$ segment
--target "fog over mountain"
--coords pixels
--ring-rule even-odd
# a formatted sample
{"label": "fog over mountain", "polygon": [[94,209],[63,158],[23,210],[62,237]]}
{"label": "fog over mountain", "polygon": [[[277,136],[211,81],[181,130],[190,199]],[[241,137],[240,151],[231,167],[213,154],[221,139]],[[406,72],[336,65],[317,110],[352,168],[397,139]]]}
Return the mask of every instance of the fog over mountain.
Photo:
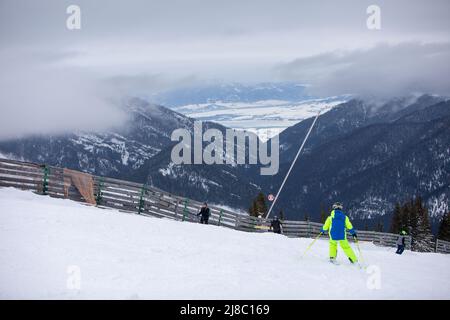
{"label": "fog over mountain", "polygon": [[201,0],[183,1],[77,1],[81,14],[81,30],[66,29],[67,9],[72,1],[23,1],[5,0],[0,2],[0,83],[3,89],[0,98],[2,114],[0,125],[0,139],[36,133],[69,132],[74,129],[95,128],[99,130],[122,123],[124,118],[118,107],[123,96],[150,96],[164,90],[222,82],[248,83],[290,81],[307,84],[309,92],[322,97],[346,94],[369,96],[376,98],[400,96],[414,92],[448,95],[448,60],[449,1],[433,1],[433,6],[424,0],[377,1],[381,11],[381,30],[369,30],[366,25],[367,8],[372,2],[356,0],[341,2],[325,0],[310,2],[287,0],[282,5],[276,0],[210,2]]}

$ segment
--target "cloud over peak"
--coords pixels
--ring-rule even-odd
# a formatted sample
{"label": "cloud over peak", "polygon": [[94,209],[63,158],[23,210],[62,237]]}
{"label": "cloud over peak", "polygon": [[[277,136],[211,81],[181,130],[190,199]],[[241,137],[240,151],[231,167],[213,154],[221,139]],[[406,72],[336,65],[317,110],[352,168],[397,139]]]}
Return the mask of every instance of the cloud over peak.
{"label": "cloud over peak", "polygon": [[285,64],[278,65],[275,69],[277,74],[281,79],[308,82],[311,91],[317,94],[332,95],[346,93],[351,93],[366,96],[377,96],[384,97],[406,95],[412,93],[431,93],[445,95],[450,95],[450,43],[429,43],[407,42],[398,44],[380,44],[368,49],[345,51],[335,51],[297,59]]}

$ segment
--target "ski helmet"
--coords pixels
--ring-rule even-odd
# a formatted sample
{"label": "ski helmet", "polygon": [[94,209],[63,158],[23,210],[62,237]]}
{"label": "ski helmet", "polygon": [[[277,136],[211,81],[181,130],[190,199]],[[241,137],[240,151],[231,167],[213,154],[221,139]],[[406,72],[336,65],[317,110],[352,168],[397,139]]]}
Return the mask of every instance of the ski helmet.
{"label": "ski helmet", "polygon": [[339,202],[337,202],[333,204],[332,207],[333,210],[338,209],[342,210],[343,209],[343,205]]}

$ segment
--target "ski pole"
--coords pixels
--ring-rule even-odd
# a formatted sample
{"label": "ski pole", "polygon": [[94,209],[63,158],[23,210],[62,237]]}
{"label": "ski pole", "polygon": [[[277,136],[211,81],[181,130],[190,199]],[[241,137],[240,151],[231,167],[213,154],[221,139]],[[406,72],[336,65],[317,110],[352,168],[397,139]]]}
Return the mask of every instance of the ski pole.
{"label": "ski pole", "polygon": [[319,238],[323,233],[321,231],[319,234],[311,243],[306,249],[302,256],[303,258],[309,250],[313,245]]}
{"label": "ski pole", "polygon": [[289,176],[291,171],[295,164],[297,160],[297,159],[302,151],[305,144],[316,122],[322,111],[322,109],[320,109],[313,121],[297,153],[293,161],[292,162],[290,167],[273,201],[265,218],[268,219],[272,210],[273,209],[276,202]]}
{"label": "ski pole", "polygon": [[357,238],[355,238],[355,240],[357,247],[360,259],[362,263],[364,263],[364,259],[363,259],[361,250],[359,244],[359,242]]}

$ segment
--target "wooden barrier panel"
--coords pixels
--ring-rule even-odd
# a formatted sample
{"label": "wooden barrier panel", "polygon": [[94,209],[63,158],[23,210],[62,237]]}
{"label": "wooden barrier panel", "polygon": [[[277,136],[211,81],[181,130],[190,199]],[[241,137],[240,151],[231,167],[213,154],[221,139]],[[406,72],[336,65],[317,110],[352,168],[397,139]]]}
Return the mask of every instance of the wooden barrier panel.
{"label": "wooden barrier panel", "polygon": [[[113,205],[115,208],[120,207],[128,211],[136,211],[137,213],[186,221],[198,222],[197,214],[202,206],[202,203],[189,199],[185,199],[160,190],[156,188],[135,183],[116,179],[100,177],[94,177],[94,189],[99,201],[99,205]],[[211,214],[210,223],[230,227],[234,227],[235,214],[220,208],[210,207]],[[145,192],[141,192],[145,189]]]}
{"label": "wooden barrier panel", "polygon": [[[181,197],[164,191],[154,187],[128,181],[106,177],[94,176],[94,191],[98,207],[118,209],[122,212],[132,213],[147,216],[198,223],[199,219],[197,215],[203,203],[194,200]],[[58,198],[67,198],[84,203],[83,197],[73,185],[69,187],[67,197],[64,191],[64,172],[62,168],[14,160],[0,159],[0,187],[13,187],[28,190]],[[271,220],[241,214],[214,206],[209,206],[211,215],[209,220],[211,224],[247,232],[270,232]],[[315,238],[320,232],[323,224],[306,221],[283,220],[282,225],[283,235],[290,237],[302,237]],[[359,241],[370,241],[377,245],[395,247],[399,235],[370,231],[361,231],[357,230]],[[450,253],[450,242],[437,239],[435,251],[442,253]],[[406,241],[406,248],[411,249],[411,237],[407,236]],[[352,237],[348,234],[348,239],[353,242]]]}
{"label": "wooden barrier panel", "polygon": [[435,251],[438,253],[450,254],[450,242],[448,241],[446,241],[438,239],[436,241],[436,247]]}

